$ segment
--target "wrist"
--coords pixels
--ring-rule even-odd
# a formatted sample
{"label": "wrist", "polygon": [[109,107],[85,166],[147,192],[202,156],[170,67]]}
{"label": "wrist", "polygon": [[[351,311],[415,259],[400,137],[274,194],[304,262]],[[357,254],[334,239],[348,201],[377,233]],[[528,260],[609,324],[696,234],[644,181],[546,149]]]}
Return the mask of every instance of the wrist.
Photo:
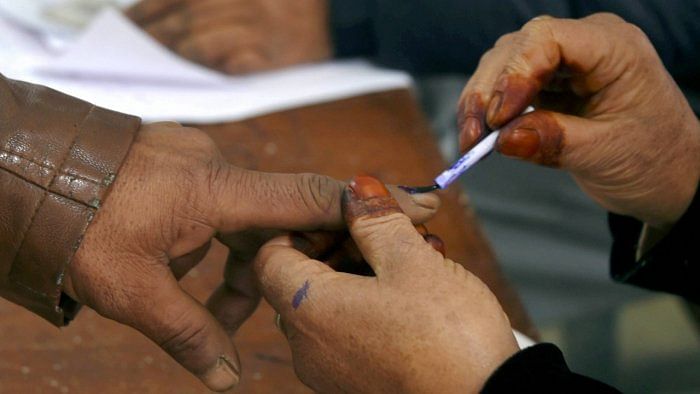
{"label": "wrist", "polygon": [[682,134],[684,138],[679,139],[672,145],[666,147],[669,148],[658,162],[664,164],[651,166],[647,171],[646,189],[642,189],[636,200],[639,204],[635,209],[626,212],[622,211],[617,213],[632,216],[658,232],[668,232],[683,216],[688,209],[697,192],[700,181],[700,122],[689,109],[690,118]]}
{"label": "wrist", "polygon": [[[692,117],[688,141],[683,144],[688,166],[684,168],[678,168],[674,176],[678,177],[680,183],[677,198],[665,223],[659,228],[664,229],[669,229],[685,214],[696,195],[700,181],[700,123],[696,117],[691,113]],[[657,227],[652,223],[648,223],[653,227]]]}

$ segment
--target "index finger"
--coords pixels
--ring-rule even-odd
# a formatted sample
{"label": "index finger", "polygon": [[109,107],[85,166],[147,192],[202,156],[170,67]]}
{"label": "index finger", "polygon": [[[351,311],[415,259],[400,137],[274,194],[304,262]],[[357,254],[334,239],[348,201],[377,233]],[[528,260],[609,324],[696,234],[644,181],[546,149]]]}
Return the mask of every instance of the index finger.
{"label": "index finger", "polygon": [[[344,227],[341,211],[341,196],[346,183],[328,177],[315,174],[278,174],[244,170],[225,164],[211,178],[211,188],[213,192],[209,201],[213,224],[220,232],[227,232],[250,228],[270,228],[299,231],[336,230]],[[434,194],[419,194],[411,195],[396,188],[392,192],[411,218],[421,223],[433,216],[439,205],[439,198]]]}

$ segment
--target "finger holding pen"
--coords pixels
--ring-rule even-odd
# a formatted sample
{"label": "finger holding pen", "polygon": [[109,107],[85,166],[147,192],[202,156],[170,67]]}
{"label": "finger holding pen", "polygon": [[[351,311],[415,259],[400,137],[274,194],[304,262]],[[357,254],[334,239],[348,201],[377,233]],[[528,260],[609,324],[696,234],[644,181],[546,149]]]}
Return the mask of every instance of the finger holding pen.
{"label": "finger holding pen", "polygon": [[[700,126],[687,101],[664,67],[650,42],[640,29],[611,14],[595,14],[579,20],[539,17],[529,22],[519,31],[506,36],[484,57],[462,95],[462,102],[470,102],[476,94],[486,98],[484,123],[491,129],[501,128],[495,149],[504,155],[546,166],[561,168],[570,171],[581,188],[604,208],[612,212],[632,216],[655,227],[665,228],[673,224],[687,208],[696,190],[700,176]],[[519,117],[523,109],[534,102],[539,110]]]}

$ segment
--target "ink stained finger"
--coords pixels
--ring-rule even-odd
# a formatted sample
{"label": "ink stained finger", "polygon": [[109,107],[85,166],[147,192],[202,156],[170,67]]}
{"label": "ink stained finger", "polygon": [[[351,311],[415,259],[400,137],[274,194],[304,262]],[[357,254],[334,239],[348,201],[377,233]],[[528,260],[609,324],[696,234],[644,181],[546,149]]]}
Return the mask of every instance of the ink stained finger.
{"label": "ink stained finger", "polygon": [[383,184],[374,178],[367,176],[356,176],[353,180],[350,185],[345,188],[342,198],[342,205],[343,217],[348,225],[352,225],[357,219],[364,217],[379,217],[388,215],[394,213],[402,213],[400,206]]}

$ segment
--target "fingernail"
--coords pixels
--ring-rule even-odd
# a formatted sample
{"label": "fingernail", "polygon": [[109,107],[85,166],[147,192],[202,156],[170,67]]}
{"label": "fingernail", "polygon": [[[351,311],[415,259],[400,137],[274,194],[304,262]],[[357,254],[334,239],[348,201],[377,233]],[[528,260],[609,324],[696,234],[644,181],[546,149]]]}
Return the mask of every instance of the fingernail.
{"label": "fingernail", "polygon": [[360,199],[368,199],[374,197],[387,197],[391,195],[389,191],[384,184],[375,178],[367,175],[356,175],[353,179],[349,186]]}
{"label": "fingernail", "polygon": [[466,135],[470,140],[472,142],[476,141],[480,137],[481,133],[481,120],[474,117],[469,117],[466,121],[465,125],[465,129]]}
{"label": "fingernail", "polygon": [[481,120],[475,117],[470,116],[466,120],[462,129],[460,133],[460,149],[463,151],[467,149],[473,145],[479,138],[481,134]]}
{"label": "fingernail", "polygon": [[441,201],[438,195],[434,193],[418,193],[416,194],[411,194],[410,196],[414,204],[422,208],[430,210],[436,210],[439,208]]}
{"label": "fingernail", "polygon": [[501,154],[508,156],[522,158],[526,159],[531,157],[538,151],[540,143],[540,136],[536,129],[523,128],[519,128],[512,131],[506,132],[499,137],[498,142],[498,149]]}
{"label": "fingernail", "polygon": [[427,243],[431,245],[432,247],[443,255],[443,258],[446,254],[446,249],[444,243],[441,238],[440,239],[437,235],[431,234],[425,234],[423,237]]}
{"label": "fingernail", "polygon": [[503,93],[496,91],[490,101],[487,112],[487,121],[490,126],[500,126],[494,123],[494,122],[501,108],[503,99]]}
{"label": "fingernail", "polygon": [[237,385],[240,380],[240,368],[238,367],[239,363],[236,355],[236,361],[224,355],[221,355],[217,360],[216,365],[208,372],[203,376],[203,380],[209,388],[215,391],[222,391],[230,389]]}

